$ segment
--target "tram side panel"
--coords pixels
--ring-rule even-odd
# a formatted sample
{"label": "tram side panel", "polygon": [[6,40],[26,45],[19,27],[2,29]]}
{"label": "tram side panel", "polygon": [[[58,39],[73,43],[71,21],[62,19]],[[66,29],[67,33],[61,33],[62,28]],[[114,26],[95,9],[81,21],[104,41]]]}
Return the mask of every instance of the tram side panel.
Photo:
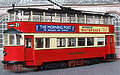
{"label": "tram side panel", "polygon": [[79,48],[65,49],[56,49],[42,50],[35,50],[34,52],[35,56],[34,54],[35,60],[34,61],[34,65],[38,66],[45,62],[50,62],[59,61],[72,60],[79,59],[94,58],[103,58],[104,60],[105,54],[105,47],[89,47],[87,48]]}
{"label": "tram side panel", "polygon": [[15,63],[24,62],[24,46],[4,46],[4,54],[5,52],[4,57],[4,61],[7,61],[4,63]]}

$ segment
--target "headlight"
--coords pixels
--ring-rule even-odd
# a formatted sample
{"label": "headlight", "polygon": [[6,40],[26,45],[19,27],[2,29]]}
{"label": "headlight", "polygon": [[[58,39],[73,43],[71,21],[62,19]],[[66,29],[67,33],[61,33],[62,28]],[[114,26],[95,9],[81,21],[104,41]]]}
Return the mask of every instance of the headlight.
{"label": "headlight", "polygon": [[7,54],[6,50],[5,52],[4,50],[3,55],[6,56]]}

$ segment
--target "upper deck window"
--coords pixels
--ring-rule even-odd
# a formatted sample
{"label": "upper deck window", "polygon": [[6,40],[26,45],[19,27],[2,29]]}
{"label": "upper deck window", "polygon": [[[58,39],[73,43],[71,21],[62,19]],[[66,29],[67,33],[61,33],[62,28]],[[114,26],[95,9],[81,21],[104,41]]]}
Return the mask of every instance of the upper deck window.
{"label": "upper deck window", "polygon": [[87,23],[92,24],[93,22],[93,16],[89,15],[87,17]]}
{"label": "upper deck window", "polygon": [[65,14],[61,14],[60,17],[60,22],[66,22],[66,15]]}
{"label": "upper deck window", "polygon": [[84,20],[84,15],[78,15],[78,23],[84,23],[85,19]]}
{"label": "upper deck window", "polygon": [[95,16],[95,22],[94,20],[95,24],[100,24],[100,16]]}
{"label": "upper deck window", "polygon": [[21,21],[22,19],[22,11],[18,11],[16,14],[16,20]]}
{"label": "upper deck window", "polygon": [[71,14],[73,15],[69,15],[68,20],[70,23],[76,23],[76,21],[75,14]]}

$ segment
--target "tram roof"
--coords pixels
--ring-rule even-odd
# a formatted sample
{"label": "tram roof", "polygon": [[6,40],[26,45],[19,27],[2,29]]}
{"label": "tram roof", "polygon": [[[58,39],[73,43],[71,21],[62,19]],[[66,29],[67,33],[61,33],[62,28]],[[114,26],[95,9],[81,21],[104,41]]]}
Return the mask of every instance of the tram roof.
{"label": "tram roof", "polygon": [[9,29],[4,31],[4,33],[21,33],[23,32],[16,30],[18,29],[11,28]]}
{"label": "tram roof", "polygon": [[39,14],[43,12],[50,13],[56,13],[63,14],[61,13],[74,14],[79,14],[79,15],[83,14],[88,15],[92,15],[105,16],[112,16],[108,13],[98,12],[90,11],[76,10],[70,8],[58,9],[50,9],[52,8],[44,9],[30,8],[13,8],[15,9],[10,9],[6,12],[11,13],[16,12],[23,11],[28,14],[30,13],[27,13],[33,11],[34,14]]}

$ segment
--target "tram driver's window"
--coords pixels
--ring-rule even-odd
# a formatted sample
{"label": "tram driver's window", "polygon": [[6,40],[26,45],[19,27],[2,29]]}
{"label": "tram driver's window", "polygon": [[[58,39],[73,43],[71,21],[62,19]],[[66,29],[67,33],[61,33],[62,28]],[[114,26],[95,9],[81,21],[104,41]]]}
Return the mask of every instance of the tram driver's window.
{"label": "tram driver's window", "polygon": [[17,45],[20,45],[20,41],[21,35],[16,35],[16,39]]}
{"label": "tram driver's window", "polygon": [[25,48],[32,48],[32,39],[30,38],[26,38],[25,41]]}
{"label": "tram driver's window", "polygon": [[36,38],[36,48],[43,48],[44,44],[43,42],[43,38]]}
{"label": "tram driver's window", "polygon": [[92,37],[88,37],[87,40],[87,46],[93,46],[94,44],[94,38]]}
{"label": "tram driver's window", "polygon": [[9,35],[9,45],[14,45],[15,43],[15,39],[14,35]]}

